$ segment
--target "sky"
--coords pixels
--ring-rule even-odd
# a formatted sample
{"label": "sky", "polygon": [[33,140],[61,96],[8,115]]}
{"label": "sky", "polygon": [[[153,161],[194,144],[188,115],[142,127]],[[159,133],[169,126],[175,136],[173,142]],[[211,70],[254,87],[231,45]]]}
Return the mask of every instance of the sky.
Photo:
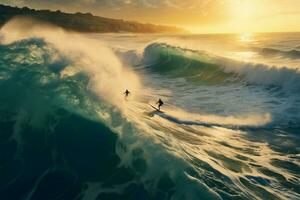
{"label": "sky", "polygon": [[194,33],[242,33],[265,32],[293,32],[300,31],[300,0],[0,0],[2,4],[17,6],[26,6],[38,9],[42,9],[61,10],[67,12],[90,12],[96,15],[107,17],[137,21],[141,22],[175,26],[182,27]]}

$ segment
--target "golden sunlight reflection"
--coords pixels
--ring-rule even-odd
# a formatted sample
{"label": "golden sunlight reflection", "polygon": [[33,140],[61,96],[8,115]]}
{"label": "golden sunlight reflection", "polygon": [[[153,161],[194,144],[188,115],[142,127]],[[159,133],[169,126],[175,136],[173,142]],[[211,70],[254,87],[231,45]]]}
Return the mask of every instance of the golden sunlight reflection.
{"label": "golden sunlight reflection", "polygon": [[243,43],[249,43],[254,41],[254,37],[253,33],[246,33],[239,35],[239,41]]}

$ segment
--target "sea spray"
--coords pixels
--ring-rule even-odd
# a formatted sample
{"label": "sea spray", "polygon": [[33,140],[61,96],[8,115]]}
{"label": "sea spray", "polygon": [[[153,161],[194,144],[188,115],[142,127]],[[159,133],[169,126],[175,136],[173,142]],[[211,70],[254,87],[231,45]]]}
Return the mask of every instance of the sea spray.
{"label": "sea spray", "polygon": [[45,42],[51,44],[65,56],[72,61],[72,65],[70,67],[75,68],[79,68],[89,74],[91,78],[88,86],[96,94],[100,93],[99,97],[121,108],[122,98],[122,92],[127,88],[131,88],[129,89],[135,92],[131,93],[136,96],[139,92],[140,84],[138,78],[130,69],[122,67],[121,63],[111,50],[104,45],[101,41],[90,39],[74,33],[67,33],[61,29],[45,25],[32,19],[16,18],[12,20],[1,29],[1,33],[3,37],[2,43],[7,44],[16,41],[31,38],[41,38],[45,40]]}

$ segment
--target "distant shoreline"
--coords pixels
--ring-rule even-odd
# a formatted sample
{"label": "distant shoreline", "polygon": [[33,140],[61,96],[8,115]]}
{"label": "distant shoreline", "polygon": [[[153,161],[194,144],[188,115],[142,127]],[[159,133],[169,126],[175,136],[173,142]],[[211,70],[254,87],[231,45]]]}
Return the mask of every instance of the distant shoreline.
{"label": "distant shoreline", "polygon": [[189,32],[181,28],[169,26],[156,25],[152,24],[147,24],[119,19],[105,18],[106,17],[95,16],[90,13],[73,13],[75,14],[61,12],[60,10],[55,11],[45,10],[37,10],[26,7],[21,8],[17,7],[13,7],[0,4],[0,28],[11,19],[15,17],[29,17],[37,20],[55,25],[69,31],[72,31],[86,33],[154,33],[159,34],[163,33],[174,34],[185,33],[189,33]]}

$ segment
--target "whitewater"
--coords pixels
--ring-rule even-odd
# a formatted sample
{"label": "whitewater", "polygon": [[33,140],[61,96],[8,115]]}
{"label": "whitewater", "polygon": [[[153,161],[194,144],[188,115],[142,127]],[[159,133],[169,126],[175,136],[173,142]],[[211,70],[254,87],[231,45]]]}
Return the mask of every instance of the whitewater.
{"label": "whitewater", "polygon": [[[28,19],[16,18],[7,23],[0,31],[0,199],[7,199],[167,199],[300,199],[300,92],[300,33],[286,33],[230,35],[159,35],[119,34],[81,34],[66,32],[59,28]],[[152,109],[150,105],[154,105],[160,97],[166,103],[162,108],[163,113]],[[125,99],[123,93],[127,88],[132,93]]]}

